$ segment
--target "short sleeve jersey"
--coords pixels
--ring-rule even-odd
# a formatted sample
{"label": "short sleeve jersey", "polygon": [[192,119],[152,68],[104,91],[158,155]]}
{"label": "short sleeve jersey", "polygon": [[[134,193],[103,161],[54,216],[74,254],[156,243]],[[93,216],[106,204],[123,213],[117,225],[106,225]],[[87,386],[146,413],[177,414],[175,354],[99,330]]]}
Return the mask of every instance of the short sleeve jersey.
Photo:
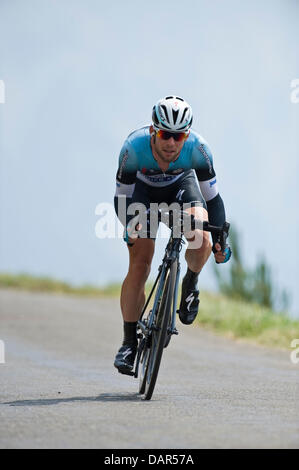
{"label": "short sleeve jersey", "polygon": [[120,153],[119,160],[119,165],[116,178],[119,183],[127,185],[133,184],[137,178],[141,180],[146,184],[153,186],[165,186],[174,182],[187,170],[194,169],[198,178],[199,182],[211,180],[215,177],[215,172],[213,166],[213,158],[207,142],[198,134],[192,129],[188,138],[185,142],[179,156],[175,161],[171,162],[168,169],[163,173],[152,153],[150,142],[151,138],[148,125],[131,133],[125,141]]}

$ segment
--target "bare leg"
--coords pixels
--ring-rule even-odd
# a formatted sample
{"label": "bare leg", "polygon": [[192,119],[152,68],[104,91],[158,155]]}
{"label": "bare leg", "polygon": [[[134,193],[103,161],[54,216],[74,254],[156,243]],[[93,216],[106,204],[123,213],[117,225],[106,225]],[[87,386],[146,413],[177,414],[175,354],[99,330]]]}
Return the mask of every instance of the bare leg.
{"label": "bare leg", "polygon": [[[190,270],[196,273],[200,272],[207,261],[211,253],[212,247],[210,242],[209,233],[197,229],[197,230],[189,233],[187,239],[189,243],[188,247],[185,253],[185,258],[188,266]],[[208,220],[208,215],[207,211],[203,208],[199,207],[194,207],[186,210],[197,218],[204,221]]]}
{"label": "bare leg", "polygon": [[155,242],[150,239],[146,239],[138,238],[133,247],[129,247],[129,257],[130,255],[129,269],[128,273],[123,283],[121,291],[121,297],[120,301],[121,305],[121,309],[124,321],[129,322],[134,322],[138,321],[145,302],[145,284],[150,272],[151,264],[154,251]]}

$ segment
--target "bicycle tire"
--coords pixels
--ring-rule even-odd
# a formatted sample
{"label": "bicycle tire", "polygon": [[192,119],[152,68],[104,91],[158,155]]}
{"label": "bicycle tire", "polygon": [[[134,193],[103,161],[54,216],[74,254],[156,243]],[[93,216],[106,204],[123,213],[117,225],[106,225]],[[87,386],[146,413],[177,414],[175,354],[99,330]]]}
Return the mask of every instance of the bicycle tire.
{"label": "bicycle tire", "polygon": [[[147,376],[147,369],[149,361],[149,356],[151,349],[151,338],[149,337],[146,341],[144,337],[142,340],[143,342],[143,350],[141,354],[140,365],[140,369],[139,390],[139,394],[144,394],[145,392]],[[165,305],[166,297],[166,293],[168,289],[169,277],[169,269],[168,269],[165,276],[164,284],[162,289],[162,293],[160,299],[160,305],[159,310],[163,310]]]}
{"label": "bicycle tire", "polygon": [[146,368],[148,360],[149,347],[146,345],[145,338],[142,339],[143,343],[144,341],[143,349],[140,360],[140,369],[139,388],[139,394],[144,394],[145,390],[146,376]]}
{"label": "bicycle tire", "polygon": [[[147,341],[144,336],[140,342],[143,343],[140,361],[140,366],[139,389],[139,394],[144,394],[146,386],[147,368],[149,360],[150,348],[150,337]],[[166,299],[166,295],[163,294],[168,290],[169,276],[169,268],[166,274],[160,302],[161,307],[160,308],[162,311],[164,308]]]}
{"label": "bicycle tire", "polygon": [[140,370],[139,389],[139,394],[141,394],[143,395],[145,391],[146,379],[146,369],[148,361],[149,347],[148,348],[145,344],[141,359],[140,364]]}
{"label": "bicycle tire", "polygon": [[157,316],[157,325],[159,325],[158,330],[152,332],[151,345],[147,352],[146,363],[145,381],[144,400],[150,400],[152,396],[155,387],[160,366],[166,338],[169,321],[171,314],[171,307],[173,302],[173,298],[177,268],[177,260],[171,266],[166,280],[161,302]]}
{"label": "bicycle tire", "polygon": [[[149,361],[149,356],[151,348],[151,337],[147,338],[143,337],[141,341],[143,344],[140,361],[140,367],[139,390],[139,394],[144,394],[146,386],[147,372],[147,368]],[[159,308],[160,310],[164,309],[166,298],[166,294],[168,287],[169,278],[169,274],[170,270],[169,271],[169,267],[166,272],[164,283],[162,287],[162,293],[159,300],[160,304]]]}

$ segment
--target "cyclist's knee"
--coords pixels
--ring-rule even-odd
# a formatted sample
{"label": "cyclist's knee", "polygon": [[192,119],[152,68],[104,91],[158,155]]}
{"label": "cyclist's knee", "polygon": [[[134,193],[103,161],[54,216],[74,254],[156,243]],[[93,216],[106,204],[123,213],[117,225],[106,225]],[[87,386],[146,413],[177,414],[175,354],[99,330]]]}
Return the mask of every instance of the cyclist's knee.
{"label": "cyclist's knee", "polygon": [[204,231],[203,233],[202,244],[202,250],[205,251],[210,251],[210,253],[212,249],[212,245],[210,239],[210,235],[209,233]]}
{"label": "cyclist's knee", "polygon": [[144,262],[151,263],[154,253],[155,244],[154,240],[150,239],[137,239],[133,246],[129,247],[130,265],[131,263],[140,262]]}
{"label": "cyclist's knee", "polygon": [[209,233],[198,229],[196,229],[196,230],[192,232],[193,237],[187,238],[188,242],[188,248],[192,249],[197,250],[200,252],[211,252],[212,248],[211,242],[210,241],[210,237]]}
{"label": "cyclist's knee", "polygon": [[148,277],[150,273],[151,267],[151,260],[143,259],[145,260],[136,260],[130,263],[129,270],[130,274],[135,278],[136,285],[140,284],[144,284]]}

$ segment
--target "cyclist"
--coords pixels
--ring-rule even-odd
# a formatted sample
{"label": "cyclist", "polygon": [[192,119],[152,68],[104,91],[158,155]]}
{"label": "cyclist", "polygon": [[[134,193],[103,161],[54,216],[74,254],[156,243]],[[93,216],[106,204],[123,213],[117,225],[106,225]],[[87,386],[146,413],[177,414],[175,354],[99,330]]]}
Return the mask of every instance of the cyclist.
{"label": "cyclist", "polygon": [[[132,203],[141,203],[148,209],[151,203],[177,203],[199,220],[208,220],[211,224],[221,226],[225,221],[225,211],[223,202],[218,190],[211,152],[205,140],[191,128],[193,118],[191,106],[182,98],[172,95],[159,100],[152,110],[152,124],[133,131],[126,139],[120,153],[119,166],[116,177],[116,191],[114,199],[115,210],[125,229],[124,236],[129,252],[129,266],[128,273],[122,285],[120,302],[124,323],[124,336],[122,345],[116,356],[114,365],[121,373],[132,375],[137,346],[136,328],[145,300],[145,284],[149,275],[154,251],[156,233],[141,224],[136,226],[136,231],[132,233],[128,230],[131,217],[120,211],[120,199],[126,202],[126,209]],[[229,245],[222,253],[220,245],[212,234],[213,246],[211,245],[209,233],[196,228],[196,230],[185,234],[188,244],[185,254],[188,269],[183,279],[179,315],[180,321],[185,324],[191,324],[197,316],[199,303],[198,276],[213,250],[216,262],[221,263],[227,262],[232,254]],[[200,241],[195,248],[193,243]],[[190,206],[185,209],[187,202]]]}

